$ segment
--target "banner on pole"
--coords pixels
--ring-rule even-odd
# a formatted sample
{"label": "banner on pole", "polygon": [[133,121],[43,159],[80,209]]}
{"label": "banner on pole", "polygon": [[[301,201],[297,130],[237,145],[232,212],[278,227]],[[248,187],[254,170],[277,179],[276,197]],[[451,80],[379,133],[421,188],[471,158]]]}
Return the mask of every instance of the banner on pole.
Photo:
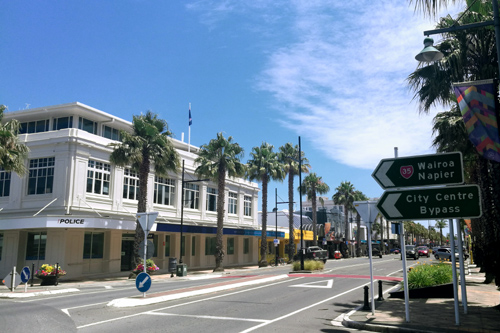
{"label": "banner on pole", "polygon": [[480,81],[457,83],[453,84],[455,93],[470,140],[476,148],[479,154],[487,159],[500,162],[500,139],[498,129],[497,98],[497,90],[495,80],[484,80]]}

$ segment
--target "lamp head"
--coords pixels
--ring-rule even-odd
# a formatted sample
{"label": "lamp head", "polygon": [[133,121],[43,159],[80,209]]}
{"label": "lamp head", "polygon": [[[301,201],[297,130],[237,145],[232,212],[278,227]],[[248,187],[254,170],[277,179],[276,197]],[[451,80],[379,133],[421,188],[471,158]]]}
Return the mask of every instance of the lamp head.
{"label": "lamp head", "polygon": [[433,39],[427,36],[424,40],[424,48],[420,53],[415,56],[415,59],[420,62],[427,62],[427,63],[431,62],[438,61],[443,58],[444,55],[438,50],[433,46]]}

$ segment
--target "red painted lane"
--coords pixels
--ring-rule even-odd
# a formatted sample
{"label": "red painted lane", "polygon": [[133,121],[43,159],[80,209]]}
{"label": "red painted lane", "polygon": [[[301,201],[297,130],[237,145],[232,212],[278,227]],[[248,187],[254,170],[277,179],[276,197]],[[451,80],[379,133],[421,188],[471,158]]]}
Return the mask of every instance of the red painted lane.
{"label": "red painted lane", "polygon": [[[289,277],[310,277],[331,278],[347,278],[366,279],[370,279],[370,275],[352,275],[330,274],[289,274]],[[372,277],[377,280],[396,281],[402,281],[403,279],[404,278],[397,277],[377,276]]]}

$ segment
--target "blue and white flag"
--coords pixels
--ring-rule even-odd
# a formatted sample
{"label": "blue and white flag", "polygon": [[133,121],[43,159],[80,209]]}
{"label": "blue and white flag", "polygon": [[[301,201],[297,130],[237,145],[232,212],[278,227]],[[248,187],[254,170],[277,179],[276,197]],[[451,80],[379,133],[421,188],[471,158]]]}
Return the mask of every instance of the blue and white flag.
{"label": "blue and white flag", "polygon": [[189,108],[189,126],[193,125],[192,124],[191,110]]}

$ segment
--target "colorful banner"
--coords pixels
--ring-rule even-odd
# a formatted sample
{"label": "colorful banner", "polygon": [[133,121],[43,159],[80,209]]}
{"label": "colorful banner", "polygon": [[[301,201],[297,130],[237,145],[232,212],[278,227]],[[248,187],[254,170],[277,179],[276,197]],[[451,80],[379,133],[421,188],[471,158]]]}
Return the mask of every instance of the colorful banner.
{"label": "colorful banner", "polygon": [[480,155],[487,159],[500,162],[500,141],[498,129],[496,106],[497,105],[496,98],[497,94],[496,87],[492,79],[480,81],[457,83],[453,84],[455,93],[465,124],[470,140],[476,148]]}

